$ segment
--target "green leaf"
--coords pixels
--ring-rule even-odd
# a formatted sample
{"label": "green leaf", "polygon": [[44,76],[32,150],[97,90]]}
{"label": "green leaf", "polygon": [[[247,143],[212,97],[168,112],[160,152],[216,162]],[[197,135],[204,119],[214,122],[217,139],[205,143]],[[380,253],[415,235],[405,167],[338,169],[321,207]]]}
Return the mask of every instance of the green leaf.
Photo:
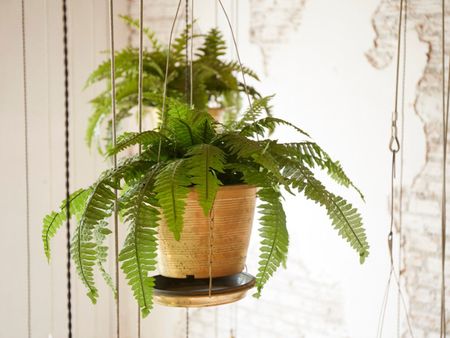
{"label": "green leaf", "polygon": [[254,297],[259,298],[262,290],[264,286],[280,265],[286,266],[289,242],[289,237],[286,225],[286,218],[281,199],[281,194],[272,188],[269,187],[258,190],[258,198],[263,202],[258,208],[261,215],[260,220],[261,226],[259,230],[262,239],[260,249],[260,258],[258,272],[256,276],[256,280],[257,292]]}
{"label": "green leaf", "polygon": [[123,134],[118,138],[117,143],[115,147],[111,147],[107,153],[109,157],[120,152],[136,144],[140,144],[145,147],[158,144],[161,139],[167,144],[167,138],[160,133],[153,130],[145,131],[140,133],[138,132],[127,132]]}
{"label": "green leaf", "polygon": [[192,176],[191,180],[195,187],[195,188],[199,195],[199,202],[203,210],[205,215],[208,215],[211,209],[215,199],[215,197],[221,183],[216,176],[216,172],[222,173],[225,160],[225,155],[221,149],[212,145],[206,144],[202,144],[192,147],[191,149],[187,154],[189,157],[189,167],[191,168],[188,175]]}
{"label": "green leaf", "polygon": [[364,229],[362,225],[362,219],[357,209],[341,197],[335,195],[327,190],[320,181],[315,178],[313,173],[306,167],[291,160],[285,159],[285,170],[283,174],[290,180],[292,187],[300,192],[303,192],[306,198],[310,199],[326,208],[329,217],[340,236],[350,243],[351,247],[357,251],[360,257],[360,262],[363,263],[369,254],[369,245],[367,241],[367,237]]}
{"label": "green leaf", "polygon": [[285,125],[293,128],[299,133],[304,136],[309,137],[309,136],[306,132],[289,122],[282,119],[269,116],[258,120],[246,125],[241,129],[240,134],[244,135],[248,137],[251,137],[255,135],[264,136],[267,132],[272,133],[277,125]]}
{"label": "green leaf", "polygon": [[156,229],[159,221],[159,213],[154,191],[155,175],[156,170],[152,170],[141,180],[136,188],[136,192],[133,196],[124,206],[126,223],[130,225],[124,245],[119,255],[119,261],[122,262],[121,267],[125,275],[142,312],[142,316],[145,317],[150,313],[153,305],[153,293],[154,279],[148,274],[156,269],[157,243],[157,233]]}
{"label": "green leaf", "polygon": [[183,218],[186,202],[185,200],[190,190],[189,187],[191,183],[190,178],[187,173],[190,168],[187,167],[188,163],[186,159],[179,159],[170,162],[164,166],[157,176],[155,187],[155,191],[157,192],[157,197],[169,229],[173,233],[176,240],[180,240],[183,227]]}
{"label": "green leaf", "polygon": [[[49,262],[51,257],[50,248],[50,241],[56,234],[62,225],[66,220],[66,199],[61,204],[60,208],[57,213],[54,211],[44,217],[43,221],[42,236],[43,244],[46,257]],[[70,195],[69,199],[70,207],[70,215],[79,218],[90,192],[90,189],[79,189]]]}
{"label": "green leaf", "polygon": [[97,255],[96,263],[105,282],[112,290],[115,296],[117,295],[117,291],[114,284],[113,280],[111,276],[105,268],[104,265],[107,261],[108,255],[108,247],[104,243],[107,235],[109,235],[113,232],[107,228],[108,224],[105,220],[104,222],[99,222],[94,230],[94,237],[96,245]]}

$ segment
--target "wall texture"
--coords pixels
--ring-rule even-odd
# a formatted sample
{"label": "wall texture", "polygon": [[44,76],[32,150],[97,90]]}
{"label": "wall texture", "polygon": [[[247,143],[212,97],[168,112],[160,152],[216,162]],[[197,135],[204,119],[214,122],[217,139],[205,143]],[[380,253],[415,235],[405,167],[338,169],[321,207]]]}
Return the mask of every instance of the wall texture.
{"label": "wall texture", "polygon": [[[416,87],[416,95],[414,105],[414,111],[421,120],[426,144],[426,151],[423,165],[410,186],[405,187],[405,213],[403,225],[404,260],[402,270],[409,298],[409,304],[416,337],[435,337],[439,335],[440,312],[441,248],[441,208],[442,152],[442,63],[441,58],[442,48],[441,1],[409,1],[408,14],[409,34],[417,34],[418,38],[426,47],[427,59],[422,75]],[[373,19],[374,28],[377,33],[374,47],[368,54],[368,59],[375,68],[384,68],[391,62],[395,53],[396,27],[398,23],[398,1],[386,1],[381,1]],[[447,327],[450,323],[449,312],[447,310]],[[450,274],[447,269],[446,280],[450,280]],[[448,19],[450,10],[447,6],[446,15]],[[447,51],[450,44],[448,40],[446,46]],[[450,23],[446,20],[447,30]],[[447,298],[450,294],[447,288]],[[450,256],[447,252],[447,260]]]}

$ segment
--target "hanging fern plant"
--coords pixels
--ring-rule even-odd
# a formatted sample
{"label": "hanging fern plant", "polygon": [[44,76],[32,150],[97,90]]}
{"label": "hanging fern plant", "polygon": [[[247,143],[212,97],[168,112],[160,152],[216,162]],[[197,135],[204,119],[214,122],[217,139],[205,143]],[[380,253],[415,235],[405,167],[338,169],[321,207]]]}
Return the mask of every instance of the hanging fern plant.
{"label": "hanging fern plant", "polygon": [[[257,196],[261,202],[258,207],[261,241],[260,248],[261,252],[256,282],[258,298],[266,283],[279,267],[286,264],[289,242],[289,238],[283,204],[283,194],[287,192],[310,199],[324,208],[337,232],[357,253],[362,264],[370,252],[360,214],[353,206],[341,197],[329,191],[313,172],[317,168],[322,169],[341,186],[356,188],[344,172],[340,164],[332,160],[304,131],[285,121],[266,114],[270,98],[263,98],[255,101],[252,108],[245,112],[241,118],[227,124],[219,124],[204,110],[191,108],[176,98],[168,98],[166,117],[160,128],[139,133],[129,132],[120,136],[116,146],[108,149],[107,156],[120,153],[129,147],[140,144],[143,153],[124,159],[116,169],[106,170],[90,187],[76,191],[70,196],[71,214],[77,219],[77,226],[72,241],[71,254],[79,276],[86,287],[89,296],[94,303],[98,297],[98,290],[93,279],[96,266],[111,286],[111,279],[102,267],[106,256],[105,238],[111,233],[106,224],[114,209],[115,189],[119,191],[119,210],[128,228],[128,234],[119,255],[122,269],[144,316],[151,311],[154,281],[150,274],[156,270],[158,240],[157,229],[163,217],[176,240],[182,239],[184,210],[187,196],[190,190],[194,189],[198,192],[200,204],[206,216],[211,209],[218,189],[223,185],[246,184],[258,187]],[[59,210],[44,217],[43,239],[46,256],[50,259],[50,241],[65,219],[65,201]],[[295,143],[281,143],[269,137],[270,133],[279,126],[295,128],[302,140]]]}
{"label": "hanging fern plant", "polygon": [[[144,92],[143,107],[158,107],[162,98],[167,53],[170,52],[169,68],[167,86],[168,96],[181,99],[186,97],[185,89],[187,72],[186,67],[185,51],[187,38],[202,41],[194,53],[192,78],[195,84],[193,91],[193,104],[199,109],[203,110],[209,107],[227,109],[236,111],[240,103],[240,94],[244,92],[244,85],[235,74],[241,71],[239,63],[235,61],[227,61],[223,58],[228,48],[219,29],[213,28],[206,34],[199,34],[188,37],[188,30],[184,30],[173,42],[169,52],[150,29],[145,28],[144,32],[150,46],[143,51],[143,86]],[[89,119],[85,137],[88,147],[92,145],[97,135],[99,152],[104,152],[103,136],[106,140],[106,146],[110,146],[111,122],[110,118],[111,106],[109,82],[110,78],[110,61],[106,60],[93,71],[86,83],[86,88],[99,83],[103,85],[107,83],[108,87],[91,101],[93,112]],[[138,73],[137,68],[139,53],[137,48],[127,47],[117,52],[115,59],[117,100],[117,111],[116,124],[120,125],[121,121],[133,115],[133,108],[137,105],[138,81]],[[262,97],[255,88],[247,85],[247,92],[254,100]],[[121,17],[131,28],[139,28],[138,22],[126,16]],[[259,81],[257,74],[247,67],[243,67],[244,74],[253,79]],[[105,134],[100,132],[106,130]]]}

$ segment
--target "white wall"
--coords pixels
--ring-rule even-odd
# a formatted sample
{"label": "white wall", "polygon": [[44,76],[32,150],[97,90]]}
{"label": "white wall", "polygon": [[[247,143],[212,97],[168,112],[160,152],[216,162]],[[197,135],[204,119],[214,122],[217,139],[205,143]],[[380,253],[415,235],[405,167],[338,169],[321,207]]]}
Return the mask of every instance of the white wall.
{"label": "white wall", "polygon": [[[266,41],[250,35],[256,8],[248,5],[268,6],[267,16],[274,2],[239,2],[239,47],[243,62],[261,73],[268,71],[259,88],[266,94],[277,93],[274,103],[276,114],[297,124],[306,130],[334,157],[340,160],[350,176],[366,195],[366,204],[359,202],[355,193],[346,193],[362,211],[371,247],[371,255],[365,265],[359,265],[357,256],[332,230],[325,213],[311,203],[289,197],[286,202],[291,240],[288,271],[280,270],[267,287],[262,299],[257,301],[249,297],[236,307],[223,307],[218,310],[192,310],[191,337],[212,337],[215,331],[214,322],[217,314],[220,337],[225,337],[234,325],[233,315],[238,314],[238,336],[257,337],[374,337],[388,270],[386,239],[388,228],[389,154],[387,149],[394,83],[394,67],[390,66],[381,71],[374,69],[364,55],[371,48],[374,36],[371,19],[379,1],[332,0],[306,0],[300,9],[286,1],[277,3],[286,7],[285,11],[300,10],[294,21],[282,21],[284,10],[271,24],[283,24],[279,40]],[[59,4],[46,0],[27,1],[27,27],[31,198],[32,258],[32,313],[33,337],[63,337],[65,333],[65,311],[64,230],[53,240],[54,262],[48,267],[41,247],[40,230],[42,216],[63,198],[63,104],[61,16]],[[0,125],[0,153],[3,159],[0,182],[4,192],[0,198],[3,224],[0,228],[0,256],[3,262],[0,283],[0,338],[26,337],[25,221],[23,115],[23,103],[20,28],[20,3],[12,0],[3,0],[0,5],[2,62],[0,68],[0,113],[4,121]],[[106,1],[70,1],[71,100],[72,188],[87,185],[105,164],[94,152],[90,153],[85,146],[83,136],[89,110],[88,101],[94,94],[93,90],[81,91],[88,73],[105,57],[100,52],[108,47]],[[424,47],[412,33],[409,43],[407,102],[407,139],[413,146],[406,155],[408,186],[423,161],[424,140],[419,119],[412,112],[416,84],[425,63]],[[102,287],[99,304],[93,307],[86,298],[82,285],[75,281],[75,337],[92,338],[113,337],[113,300],[107,289]],[[157,307],[149,319],[143,320],[143,337],[182,337],[184,329],[184,310]],[[214,24],[214,7],[210,1],[196,1],[200,29],[204,30]],[[123,315],[123,337],[136,337],[136,309],[125,300]],[[386,325],[386,337],[395,337],[395,304],[391,304]],[[258,239],[254,236],[249,263],[250,272],[255,272]],[[158,1],[148,2],[147,11],[157,13]],[[119,40],[125,41],[127,31],[118,25]],[[126,2],[117,2],[117,12],[126,12]],[[260,42],[266,51],[266,59],[262,58],[260,46],[249,42]],[[295,136],[284,132],[275,136],[288,140]],[[226,33],[227,27],[222,17],[218,24]],[[231,1],[224,2],[231,12]]]}

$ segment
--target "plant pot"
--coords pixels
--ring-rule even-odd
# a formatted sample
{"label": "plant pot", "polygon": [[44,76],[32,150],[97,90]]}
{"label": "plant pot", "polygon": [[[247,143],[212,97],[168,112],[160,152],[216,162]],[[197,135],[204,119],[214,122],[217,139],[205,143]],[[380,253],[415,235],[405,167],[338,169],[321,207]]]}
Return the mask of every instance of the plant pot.
{"label": "plant pot", "polygon": [[242,272],[245,266],[246,259],[255,209],[256,197],[256,187],[244,185],[221,186],[217,193],[212,213],[213,217],[212,221],[204,215],[203,211],[198,202],[198,195],[194,189],[188,194],[184,218],[184,225],[180,241],[176,241],[163,220],[159,228],[159,269],[162,276],[174,278],[208,278],[210,269],[209,261],[210,249],[210,224],[212,229],[211,234],[212,253],[211,278],[228,276]]}
{"label": "plant pot", "polygon": [[216,108],[210,108],[212,107],[208,108],[208,112],[216,121],[220,121],[224,112],[224,108],[220,107]]}

